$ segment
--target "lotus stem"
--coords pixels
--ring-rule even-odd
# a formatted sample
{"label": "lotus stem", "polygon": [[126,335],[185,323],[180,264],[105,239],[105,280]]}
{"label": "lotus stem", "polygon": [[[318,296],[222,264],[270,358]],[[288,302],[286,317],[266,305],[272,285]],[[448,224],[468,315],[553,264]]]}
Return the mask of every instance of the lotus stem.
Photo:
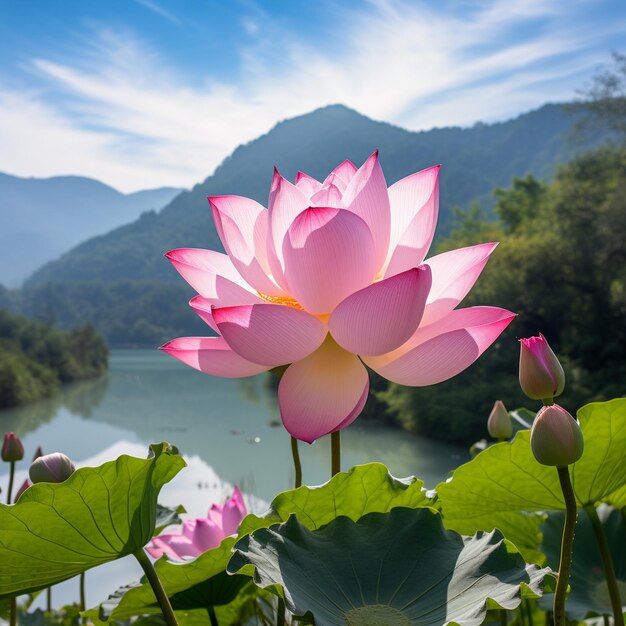
{"label": "lotus stem", "polygon": [[283,598],[279,596],[277,604],[277,615],[276,626],[285,626],[285,603]]}
{"label": "lotus stem", "polygon": [[[7,504],[11,505],[12,492],[14,480],[15,466],[15,461],[11,461],[10,466],[9,481],[7,495]],[[10,599],[10,626],[16,626],[17,622],[17,601],[15,596]]]}
{"label": "lotus stem", "polygon": [[291,448],[294,465],[295,473],[295,488],[301,487],[302,483],[302,468],[299,453],[298,447],[298,443],[297,438],[291,437]]}
{"label": "lotus stem", "polygon": [[533,621],[533,608],[530,600],[526,599],[525,604],[527,615],[528,622],[529,626],[534,626]]}
{"label": "lotus stem", "polygon": [[341,471],[341,446],[340,431],[336,431],[331,434],[331,476],[335,476],[337,474]]}
{"label": "lotus stem", "polygon": [[213,606],[208,606],[207,609],[211,625],[212,626],[219,626],[219,624],[215,610]]}
{"label": "lotus stem", "polygon": [[563,531],[557,582],[554,598],[554,626],[566,626],[565,600],[569,579],[571,565],[574,536],[577,514],[577,505],[569,474],[569,468],[565,467],[556,467],[566,507],[566,513]]}
{"label": "lotus stem", "polygon": [[508,622],[507,611],[504,609],[500,609],[499,613],[500,615],[500,622],[501,626],[507,626]]}
{"label": "lotus stem", "polygon": [[592,525],[604,566],[606,579],[612,606],[615,626],[624,626],[624,619],[621,600],[613,562],[605,532],[594,505],[588,505],[584,509]]}
{"label": "lotus stem", "polygon": [[168,626],[179,626],[168,597],[155,570],[153,565],[143,549],[139,549],[133,553],[144,571],[162,611],[166,622]]}
{"label": "lotus stem", "polygon": [[10,464],[9,481],[8,485],[7,498],[7,503],[9,506],[12,502],[12,493],[14,481],[15,467],[15,461],[11,461]]}
{"label": "lotus stem", "polygon": [[52,587],[48,587],[46,591],[46,596],[47,612],[51,614],[52,608]]}
{"label": "lotus stem", "polygon": [[80,601],[80,609],[83,613],[86,609],[85,580],[85,574],[84,572],[80,574],[79,579]]}

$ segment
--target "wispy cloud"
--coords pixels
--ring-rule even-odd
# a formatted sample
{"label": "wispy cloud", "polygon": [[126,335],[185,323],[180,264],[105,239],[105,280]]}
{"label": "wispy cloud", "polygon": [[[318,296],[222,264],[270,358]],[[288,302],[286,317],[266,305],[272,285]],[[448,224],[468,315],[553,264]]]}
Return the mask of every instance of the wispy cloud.
{"label": "wispy cloud", "polygon": [[174,24],[179,24],[180,22],[178,18],[168,11],[156,3],[151,0],[135,0],[135,2],[141,5],[156,14],[170,22]]}
{"label": "wispy cloud", "polygon": [[[223,158],[239,144],[266,132],[279,120],[339,101],[375,118],[395,122],[413,129],[504,118],[542,103],[571,97],[585,76],[608,55],[603,46],[604,37],[626,32],[625,19],[600,21],[592,27],[574,15],[593,2],[548,0],[468,2],[464,14],[415,3],[372,0],[365,11],[338,6],[321,39],[313,45],[262,11],[240,21],[248,37],[239,47],[239,68],[236,79],[226,80],[209,75],[199,84],[183,78],[166,56],[132,33],[117,33],[102,27],[85,50],[73,60],[48,57],[30,60],[41,81],[41,92],[16,93],[4,88],[0,97],[0,142],[11,147],[11,155],[0,156],[0,170],[31,174],[80,173],[95,176],[126,190],[165,184],[190,185],[208,175]],[[135,0],[166,19],[177,19],[151,0]]]}

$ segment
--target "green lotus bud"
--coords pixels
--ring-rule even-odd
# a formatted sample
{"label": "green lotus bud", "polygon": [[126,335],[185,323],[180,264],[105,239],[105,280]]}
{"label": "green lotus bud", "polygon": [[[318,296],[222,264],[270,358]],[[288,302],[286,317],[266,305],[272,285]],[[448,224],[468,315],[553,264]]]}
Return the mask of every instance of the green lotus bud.
{"label": "green lotus bud", "polygon": [[576,462],[582,456],[584,448],[584,439],[578,422],[563,408],[556,404],[542,407],[536,416],[532,427],[530,440],[532,452],[539,463],[550,466],[565,467]]}
{"label": "green lotus bud", "polygon": [[494,405],[488,419],[487,426],[489,434],[493,439],[509,439],[513,433],[513,427],[511,418],[502,401],[497,400]]}
{"label": "green lotus bud", "polygon": [[4,462],[14,462],[22,460],[24,455],[24,449],[20,440],[14,432],[8,432],[4,434],[4,439],[1,451],[1,457]]}
{"label": "green lotus bud", "polygon": [[38,457],[31,465],[29,471],[30,480],[34,483],[46,482],[53,483],[60,483],[65,481],[72,475],[75,470],[74,463],[65,455],[61,453],[54,453]]}

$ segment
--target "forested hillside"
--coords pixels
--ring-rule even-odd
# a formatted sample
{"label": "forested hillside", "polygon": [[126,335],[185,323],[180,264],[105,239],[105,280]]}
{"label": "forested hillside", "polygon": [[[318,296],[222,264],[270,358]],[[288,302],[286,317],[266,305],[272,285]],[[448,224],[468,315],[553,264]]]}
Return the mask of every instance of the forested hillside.
{"label": "forested hillside", "polygon": [[52,395],[56,392],[61,384],[83,379],[97,377],[107,370],[108,350],[103,340],[91,326],[78,327],[68,332],[64,332],[40,322],[31,321],[0,309],[0,408],[11,407]]}

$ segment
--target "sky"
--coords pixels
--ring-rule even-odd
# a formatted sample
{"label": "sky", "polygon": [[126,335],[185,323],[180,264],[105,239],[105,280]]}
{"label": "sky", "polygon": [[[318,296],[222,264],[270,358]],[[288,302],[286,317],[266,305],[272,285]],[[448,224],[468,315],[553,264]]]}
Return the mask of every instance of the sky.
{"label": "sky", "polygon": [[570,101],[610,59],[610,51],[626,52],[626,2],[617,0],[233,0],[0,0],[0,171],[21,176],[83,175],[96,178],[125,192],[162,186],[190,187],[206,178],[237,146],[269,131],[277,122],[329,104],[342,103],[374,119],[387,121],[411,130],[503,120],[550,102]]}

